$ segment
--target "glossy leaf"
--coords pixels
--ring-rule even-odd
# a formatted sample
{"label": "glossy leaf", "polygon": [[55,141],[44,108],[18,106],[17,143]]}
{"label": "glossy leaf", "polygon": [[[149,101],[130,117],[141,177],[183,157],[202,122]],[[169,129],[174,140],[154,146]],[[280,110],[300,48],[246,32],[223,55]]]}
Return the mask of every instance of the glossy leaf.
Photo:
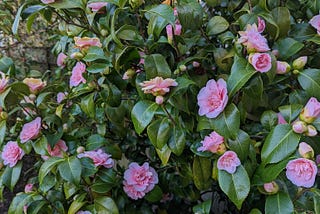
{"label": "glossy leaf", "polygon": [[162,118],[164,119],[160,119],[156,120],[149,125],[147,129],[148,136],[151,142],[156,148],[161,150],[163,147],[168,141],[169,140],[171,127],[170,126],[169,119],[167,118]]}
{"label": "glossy leaf", "polygon": [[174,26],[175,19],[172,7],[168,6],[170,5],[163,4],[159,4],[159,5],[151,9],[146,11],[146,12],[160,17],[164,19],[169,23]]}
{"label": "glossy leaf", "polygon": [[131,114],[131,118],[135,129],[138,134],[141,134],[143,130],[147,127],[153,118],[153,117],[155,113],[158,108],[158,104],[156,104],[156,103],[144,100],[145,101],[140,101],[137,103],[135,105],[132,110]]}
{"label": "glossy leaf", "polygon": [[161,189],[158,185],[155,185],[155,186],[151,191],[146,194],[145,199],[150,202],[153,203],[154,203],[161,200],[163,196],[163,193]]}
{"label": "glossy leaf", "polygon": [[207,26],[206,31],[208,35],[215,35],[223,32],[228,29],[229,25],[228,21],[224,18],[221,16],[213,16],[209,21]]}
{"label": "glossy leaf", "polygon": [[272,14],[276,23],[279,27],[279,37],[283,37],[287,36],[288,33],[290,28],[290,13],[287,7],[278,7],[272,10]]}
{"label": "glossy leaf", "polygon": [[271,213],[274,214],[293,213],[294,211],[293,203],[292,202],[288,194],[283,192],[280,192],[274,195],[267,196],[265,207],[265,213],[267,214]]}
{"label": "glossy leaf", "polygon": [[197,156],[194,157],[193,166],[193,178],[195,186],[200,190],[204,190],[208,189],[211,185],[210,179],[211,175],[212,167],[211,160],[208,158],[201,157]]}
{"label": "glossy leaf", "polygon": [[306,91],[309,96],[313,96],[317,98],[318,99],[320,99],[320,70],[318,69],[307,69],[299,73],[298,80],[302,88]]}
{"label": "glossy leaf", "polygon": [[234,140],[230,139],[228,139],[228,145],[230,148],[232,150],[236,152],[240,160],[242,161],[246,160],[246,158],[248,155],[249,147],[251,143],[251,140],[249,135],[245,132],[241,130],[240,129],[237,135]]}
{"label": "glossy leaf", "polygon": [[148,55],[145,59],[145,65],[144,65],[146,73],[146,79],[149,80],[158,76],[160,77],[167,78],[171,77],[171,71],[168,64],[163,56],[159,54],[151,54],[153,55]]}
{"label": "glossy leaf", "polygon": [[164,145],[160,151],[160,149],[156,149],[156,151],[162,163],[162,165],[167,165],[169,159],[171,154],[171,151],[167,145],[165,145],[165,147]]}
{"label": "glossy leaf", "polygon": [[270,110],[263,112],[263,113],[260,119],[261,124],[268,130],[270,130],[275,127],[278,123],[278,118],[277,113],[273,112],[275,111]]}
{"label": "glossy leaf", "polygon": [[174,154],[178,156],[181,155],[185,147],[186,141],[186,135],[185,130],[182,129],[182,128],[175,126],[174,126],[171,132],[170,139],[169,137],[168,145],[170,149]]}
{"label": "glossy leaf", "polygon": [[18,181],[19,180],[22,168],[22,161],[20,161],[13,167],[6,167],[2,175],[2,183],[6,186],[7,186],[12,192],[14,188]]}
{"label": "glossy leaf", "polygon": [[4,141],[6,134],[5,136],[6,132],[6,121],[4,120],[0,122],[0,145],[1,147],[4,142]]}
{"label": "glossy leaf", "polygon": [[279,110],[281,114],[288,123],[291,123],[297,118],[301,111],[303,107],[302,105],[298,104],[293,104],[291,105],[281,106],[280,105]]}
{"label": "glossy leaf", "polygon": [[212,201],[210,198],[209,200],[207,200],[201,203],[196,205],[192,208],[193,212],[194,213],[205,214],[209,214],[210,212]]}
{"label": "glossy leaf", "polygon": [[58,169],[62,178],[72,183],[75,183],[76,185],[80,183],[82,167],[81,168],[81,163],[79,159],[75,157],[67,157],[63,162],[59,164]]}
{"label": "glossy leaf", "polygon": [[95,211],[96,209],[97,213],[104,213],[115,214],[119,214],[118,208],[117,207],[114,201],[109,197],[105,196],[103,197],[99,197],[95,198],[94,203]]}
{"label": "glossy leaf", "polygon": [[278,40],[275,44],[275,50],[276,48],[279,52],[279,59],[285,60],[292,56],[302,49],[304,46],[303,44],[291,38],[288,38],[288,37],[281,40]]}
{"label": "glossy leaf", "polygon": [[45,176],[55,167],[60,163],[64,161],[64,159],[55,157],[51,157],[42,164],[39,171],[39,181],[40,185],[41,185],[43,181]]}
{"label": "glossy leaf", "polygon": [[95,108],[94,99],[95,93],[92,93],[86,96],[87,97],[82,98],[81,103],[81,108],[88,117],[93,118],[95,117]]}

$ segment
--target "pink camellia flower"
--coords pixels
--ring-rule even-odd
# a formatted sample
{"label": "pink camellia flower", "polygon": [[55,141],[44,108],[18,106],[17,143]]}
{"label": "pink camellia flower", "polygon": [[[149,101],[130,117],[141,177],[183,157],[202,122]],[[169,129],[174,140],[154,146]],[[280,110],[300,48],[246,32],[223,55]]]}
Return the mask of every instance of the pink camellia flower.
{"label": "pink camellia flower", "polygon": [[258,71],[262,73],[266,72],[270,70],[272,66],[271,58],[269,54],[265,53],[253,53],[255,54],[250,54],[248,59],[250,64],[252,64],[256,71]]}
{"label": "pink camellia flower", "polygon": [[33,184],[29,183],[27,184],[26,184],[24,189],[25,193],[27,193],[32,192],[33,186]]}
{"label": "pink camellia flower", "polygon": [[309,22],[309,24],[316,29],[318,34],[320,35],[320,15],[317,15],[313,17]]}
{"label": "pink camellia flower", "polygon": [[102,149],[99,149],[95,151],[86,151],[77,155],[78,159],[79,158],[87,157],[93,160],[94,165],[98,167],[98,166],[102,166],[106,168],[112,168],[114,164],[114,160],[110,157],[112,156],[102,151]]}
{"label": "pink camellia flower", "polygon": [[299,142],[299,147],[298,149],[300,156],[304,158],[311,159],[314,157],[314,151],[312,147],[306,143],[305,142],[301,142],[300,144]]}
{"label": "pink camellia flower", "polygon": [[316,163],[312,161],[304,158],[300,158],[293,160],[289,161],[286,167],[286,175],[289,180],[294,184],[297,186],[300,186],[308,188],[313,186],[315,181],[315,179],[317,172],[317,168]]}
{"label": "pink camellia flower", "polygon": [[278,124],[287,124],[287,122],[281,114],[282,113],[277,113],[278,120]]}
{"label": "pink camellia flower", "polygon": [[221,79],[219,79],[216,83],[216,81],[212,79],[207,82],[206,86],[202,88],[197,96],[198,104],[199,108],[199,112],[198,112],[200,116],[206,115],[206,117],[211,118],[215,118],[223,111],[227,104],[228,100],[227,90],[227,86],[225,80]]}
{"label": "pink camellia flower", "polygon": [[279,188],[278,184],[274,181],[271,182],[267,183],[266,183],[263,185],[264,189],[267,193],[271,193],[273,194],[278,192]]}
{"label": "pink camellia flower", "polygon": [[95,37],[95,38],[84,37],[82,38],[78,37],[74,37],[75,45],[77,47],[81,49],[85,49],[91,46],[103,47],[102,46],[101,42],[100,44],[100,39]]}
{"label": "pink camellia flower", "polygon": [[149,167],[149,163],[145,162],[142,166],[139,165],[135,162],[131,163],[130,162],[129,168],[125,171],[124,176],[124,190],[129,197],[135,200],[144,197],[146,193],[150,192],[158,182],[158,175],[154,169],[155,168]]}
{"label": "pink camellia flower", "polygon": [[77,62],[73,69],[72,70],[72,74],[70,78],[70,83],[69,83],[71,87],[76,86],[77,86],[81,83],[86,83],[86,79],[82,76],[86,71],[86,66],[85,64],[81,62]]}
{"label": "pink camellia flower", "polygon": [[25,153],[24,152],[19,146],[17,142],[13,141],[9,141],[3,148],[3,150],[1,154],[1,158],[3,159],[4,163],[4,165],[9,165],[9,167],[14,167],[17,163],[20,159],[21,160]]}
{"label": "pink camellia flower", "polygon": [[169,45],[170,44],[172,44],[173,40],[173,28],[171,24],[168,24],[166,27],[166,31]]}
{"label": "pink camellia flower", "polygon": [[9,80],[9,78],[5,76],[5,75],[4,73],[0,71],[1,78],[0,79],[0,94],[5,91],[6,88],[8,84]]}
{"label": "pink camellia flower", "polygon": [[[170,89],[169,87],[176,86],[179,84],[173,79],[169,78],[164,79],[161,77],[157,77],[153,79],[148,80],[150,81],[145,81],[142,83],[140,83],[140,87],[141,86],[143,91],[147,94],[149,93],[156,97],[165,95],[167,93],[171,90]],[[158,101],[162,99],[160,98],[158,98]]]}
{"label": "pink camellia flower", "polygon": [[[49,144],[48,143],[47,148],[48,154],[52,157],[59,157],[63,158],[63,153],[67,151],[68,149],[67,145],[66,145],[65,141],[64,141],[60,139],[57,143],[57,145],[56,143],[54,147],[53,150]],[[44,155],[42,156],[41,157],[45,160],[46,160],[50,157]]]}
{"label": "pink camellia flower", "polygon": [[226,148],[224,144],[224,138],[220,135],[214,131],[210,134],[211,135],[205,137],[203,141],[201,141],[202,146],[197,149],[197,151],[209,151],[213,153],[223,154],[221,153],[225,152]]}
{"label": "pink camellia flower", "polygon": [[108,3],[106,2],[92,2],[94,3],[90,3],[87,5],[90,9],[91,7],[92,12],[98,12],[101,8],[106,6]]}
{"label": "pink camellia flower", "polygon": [[237,155],[234,151],[227,151],[220,157],[219,158],[217,162],[217,166],[219,170],[224,170],[231,174],[235,173],[237,167],[242,164],[241,163],[240,160]]}
{"label": "pink camellia flower", "polygon": [[21,143],[24,143],[30,140],[36,139],[39,135],[41,128],[41,119],[42,118],[38,117],[36,119],[28,123],[24,124],[24,125],[20,134],[20,137]]}
{"label": "pink camellia flower", "polygon": [[75,214],[93,214],[89,211],[84,211],[80,210],[82,211],[79,211]]}
{"label": "pink camellia flower", "polygon": [[66,92],[59,92],[57,95],[57,103],[60,104],[65,98],[68,93]]}
{"label": "pink camellia flower", "polygon": [[39,92],[41,90],[46,86],[46,81],[42,81],[41,79],[31,78],[26,78],[23,80],[23,84],[24,82],[29,88],[31,93],[35,94]]}
{"label": "pink camellia flower", "polygon": [[64,62],[67,57],[67,55],[65,55],[65,54],[61,52],[61,54],[60,52],[57,58],[57,65],[62,68],[66,67],[65,66],[65,63]]}
{"label": "pink camellia flower", "polygon": [[248,24],[246,28],[246,31],[241,31],[237,32],[239,33],[241,37],[239,38],[238,42],[243,44],[243,45],[247,47],[247,51],[251,53],[252,52],[265,52],[270,50],[269,46],[268,46],[266,38],[264,37],[259,33],[257,25],[255,24],[252,25]]}
{"label": "pink camellia flower", "polygon": [[182,30],[182,26],[179,21],[176,21],[175,24],[174,35],[178,35],[176,36],[181,35]]}
{"label": "pink camellia flower", "polygon": [[56,1],[54,0],[41,0],[42,3],[47,4],[54,3]]}
{"label": "pink camellia flower", "polygon": [[258,24],[257,29],[259,33],[262,33],[264,31],[265,27],[265,22],[262,18],[258,17]]}
{"label": "pink camellia flower", "polygon": [[289,64],[287,62],[281,61],[277,61],[276,64],[277,67],[276,72],[278,74],[285,74],[289,72],[291,68]]}
{"label": "pink camellia flower", "polygon": [[303,109],[300,114],[299,118],[307,123],[312,123],[316,118],[320,116],[320,103],[316,98],[312,97],[311,97],[304,108]]}

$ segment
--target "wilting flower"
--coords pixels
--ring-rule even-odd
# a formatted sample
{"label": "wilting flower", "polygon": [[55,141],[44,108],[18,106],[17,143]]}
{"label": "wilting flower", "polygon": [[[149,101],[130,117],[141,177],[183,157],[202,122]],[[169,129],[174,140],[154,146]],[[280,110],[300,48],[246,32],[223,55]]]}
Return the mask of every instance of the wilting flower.
{"label": "wilting flower", "polygon": [[198,112],[200,116],[206,115],[206,117],[210,118],[214,118],[216,117],[223,111],[227,104],[228,100],[227,90],[227,86],[225,80],[221,79],[219,79],[216,83],[216,81],[212,79],[207,82],[206,86],[202,88],[197,96],[199,109],[199,112]]}
{"label": "wilting flower", "polygon": [[261,33],[264,31],[265,27],[265,22],[262,18],[258,17],[258,23],[257,30],[260,34]]}
{"label": "wilting flower", "polygon": [[217,162],[217,166],[219,170],[224,170],[231,174],[235,173],[237,167],[241,165],[241,164],[240,160],[235,152],[231,151],[227,151],[220,157],[219,158]]}
{"label": "wilting flower", "polygon": [[258,71],[262,73],[267,72],[271,69],[272,65],[272,61],[270,55],[266,53],[253,53],[255,54],[250,54],[249,59],[249,63],[252,64],[256,71]]}
{"label": "wilting flower", "polygon": [[178,84],[174,79],[168,78],[164,79],[161,77],[156,77],[153,79],[148,80],[150,81],[145,81],[142,83],[140,83],[140,87],[141,86],[143,91],[147,94],[151,94],[154,96],[162,96],[169,92],[170,90],[169,86],[170,87],[179,85]]}
{"label": "wilting flower", "polygon": [[[60,139],[55,145],[53,149],[51,148],[50,144],[47,145],[47,149],[48,153],[51,157],[61,157],[61,158],[63,157],[63,153],[67,151],[68,149],[67,145],[66,145],[65,141],[64,141]],[[50,157],[42,155],[44,156],[40,156],[45,160],[46,160]]]}
{"label": "wilting flower", "polygon": [[25,193],[27,193],[32,192],[33,186],[33,184],[29,183],[27,184],[26,184],[24,189]]}
{"label": "wilting flower", "polygon": [[277,67],[276,72],[278,74],[285,74],[289,72],[291,68],[289,64],[287,62],[283,61],[277,61],[276,64]]}
{"label": "wilting flower", "polygon": [[197,151],[209,151],[213,153],[216,153],[221,154],[225,152],[226,148],[224,144],[224,138],[220,135],[214,131],[210,135],[205,137],[203,141],[201,141],[202,146],[197,149]]}
{"label": "wilting flower", "polygon": [[300,186],[308,188],[313,186],[315,181],[315,179],[317,172],[317,168],[316,163],[312,161],[304,158],[300,158],[293,160],[289,161],[286,167],[286,175],[289,180],[294,184],[297,186]]}
{"label": "wilting flower", "polygon": [[299,70],[304,69],[302,68],[306,65],[307,61],[307,58],[308,60],[307,56],[304,56],[300,57],[294,60],[292,65],[293,67],[293,69]]}
{"label": "wilting flower", "polygon": [[57,65],[62,68],[66,67],[65,66],[65,62],[64,62],[67,57],[67,55],[65,55],[65,54],[61,52],[61,54],[60,52],[57,58]]}
{"label": "wilting flower", "polygon": [[301,157],[305,158],[310,159],[314,157],[314,151],[312,147],[306,143],[305,142],[301,142],[299,145],[299,146],[298,150]]}
{"label": "wilting flower", "polygon": [[37,93],[46,86],[46,81],[42,81],[41,79],[31,78],[26,78],[22,81],[27,85],[28,85],[29,88],[31,93],[35,94]]}
{"label": "wilting flower", "polygon": [[124,190],[129,197],[135,200],[144,197],[146,193],[150,192],[158,182],[158,175],[154,169],[154,168],[150,167],[148,163],[146,161],[141,167],[138,163],[134,162],[129,164],[129,168],[125,171],[123,185],[124,183]]}
{"label": "wilting flower", "polygon": [[24,125],[20,134],[20,137],[21,143],[24,143],[28,141],[28,140],[32,140],[37,138],[39,136],[41,128],[41,119],[42,118],[38,117],[36,119],[28,123],[24,124]]}
{"label": "wilting flower", "polygon": [[86,66],[85,64],[81,62],[77,62],[73,69],[72,70],[72,74],[70,78],[70,83],[69,83],[71,87],[73,86],[77,86],[81,83],[86,83],[86,79],[82,76],[86,71]]}
{"label": "wilting flower", "polygon": [[41,0],[42,3],[47,4],[54,3],[56,1],[54,0]]}
{"label": "wilting flower", "polygon": [[248,24],[245,31],[240,31],[238,32],[240,35],[241,36],[238,41],[247,47],[248,52],[265,52],[270,50],[269,46],[268,46],[266,38],[262,36],[259,32],[256,24],[251,25],[249,24]]}
{"label": "wilting flower", "polygon": [[9,141],[3,148],[3,150],[1,154],[1,157],[4,161],[4,165],[9,165],[9,167],[14,167],[17,163],[20,159],[21,160],[25,153],[24,152],[19,146],[17,142],[11,141]]}
{"label": "wilting flower", "polygon": [[268,183],[265,183],[263,186],[265,191],[268,193],[274,194],[278,192],[279,188],[278,184],[274,181]]}
{"label": "wilting flower", "polygon": [[94,38],[84,37],[82,38],[78,37],[74,37],[75,45],[77,47],[81,49],[84,49],[89,47],[92,46],[102,47],[102,44],[100,43],[100,39],[96,37]]}
{"label": "wilting flower", "polygon": [[0,94],[5,91],[6,88],[9,81],[9,78],[5,76],[5,75],[4,73],[0,71],[1,78],[0,79]]}
{"label": "wilting flower", "polygon": [[318,34],[320,35],[320,15],[317,15],[313,17],[309,22],[309,24],[316,29]]}
{"label": "wilting flower", "polygon": [[311,97],[304,108],[303,109],[300,114],[299,118],[307,123],[312,123],[320,114],[320,102],[316,99],[317,98]]}
{"label": "wilting flower", "polygon": [[87,5],[90,9],[91,7],[92,12],[98,12],[101,8],[106,6],[108,3],[106,2],[92,2],[94,3],[90,3]]}
{"label": "wilting flower", "polygon": [[100,149],[99,149],[95,151],[86,151],[77,155],[78,158],[81,158],[86,157],[92,159],[95,166],[102,166],[106,168],[112,168],[114,164],[114,162],[110,155],[104,152]]}

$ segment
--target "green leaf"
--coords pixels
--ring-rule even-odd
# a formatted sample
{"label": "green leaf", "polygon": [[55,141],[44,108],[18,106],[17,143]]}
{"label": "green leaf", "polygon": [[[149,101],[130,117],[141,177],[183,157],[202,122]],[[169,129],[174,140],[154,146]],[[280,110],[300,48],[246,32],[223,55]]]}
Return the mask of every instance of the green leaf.
{"label": "green leaf", "polygon": [[165,144],[167,143],[170,136],[170,131],[171,129],[170,124],[168,118],[164,117],[164,118],[156,120],[149,125],[147,129],[148,136],[152,144],[158,149],[162,149]]}
{"label": "green leaf", "polygon": [[307,69],[299,73],[298,80],[302,88],[306,91],[309,96],[313,96],[317,98],[318,99],[320,99],[320,69]]}
{"label": "green leaf", "polygon": [[[202,26],[203,20],[203,9],[199,2],[197,1],[192,0],[190,1],[180,1],[178,5],[175,5],[176,8],[178,12],[178,18],[182,27],[184,31],[190,30],[193,32],[200,28]],[[192,20],[192,22],[189,21]]]}
{"label": "green leaf", "polygon": [[43,182],[39,185],[39,189],[43,192],[47,192],[57,183],[57,179],[56,179],[55,175],[48,175],[44,177]]}
{"label": "green leaf", "polygon": [[188,78],[184,76],[181,76],[177,78],[176,81],[179,84],[176,87],[172,88],[171,92],[170,97],[175,96],[177,93],[177,95],[181,95],[181,93],[185,93],[191,85],[196,85],[196,83]]}
{"label": "green leaf", "polygon": [[276,214],[293,213],[294,211],[293,203],[292,202],[288,194],[283,192],[279,192],[276,194],[267,196],[265,207],[265,213],[268,214]]}
{"label": "green leaf", "polygon": [[68,212],[68,214],[76,214],[85,203],[86,205],[86,201],[83,200],[85,199],[87,195],[85,192],[84,194],[78,195],[76,195],[75,200],[73,200],[69,207]]}
{"label": "green leaf", "polygon": [[293,104],[291,105],[281,106],[280,105],[279,110],[281,114],[284,118],[289,124],[295,120],[297,118],[301,111],[303,107],[302,105],[298,104]]}
{"label": "green leaf", "polygon": [[291,125],[287,124],[282,124],[284,125],[277,125],[268,135],[263,145],[261,153],[261,156],[263,164],[274,163],[276,163],[284,159],[294,152],[296,149],[298,145],[301,136],[293,132]]}
{"label": "green leaf", "polygon": [[94,134],[92,135],[87,139],[86,148],[88,150],[95,150],[105,145],[107,142],[105,138],[98,134]]}
{"label": "green leaf", "polygon": [[243,161],[247,159],[249,148],[251,141],[250,136],[245,132],[241,130],[239,130],[238,134],[234,140],[230,139],[228,139],[228,145],[230,148],[232,150],[236,152],[240,160]]}
{"label": "green leaf", "polygon": [[148,80],[154,78],[158,76],[160,77],[167,78],[171,77],[171,71],[164,57],[160,54],[151,54],[153,55],[148,55],[145,59],[145,64],[144,64],[146,75],[146,79]]}
{"label": "green leaf", "polygon": [[59,164],[59,163],[64,161],[64,159],[56,157],[51,157],[42,164],[39,171],[39,181],[40,185],[41,185],[43,181],[45,176],[58,164]]}
{"label": "green leaf", "polygon": [[146,194],[145,199],[150,202],[153,203],[154,203],[161,200],[163,196],[163,193],[161,189],[158,185],[155,185],[155,187],[150,192]]}
{"label": "green leaf", "polygon": [[95,63],[91,64],[91,65],[87,67],[87,71],[90,73],[94,73],[92,74],[99,73],[103,73],[108,67],[109,69],[110,64],[108,63]]}
{"label": "green leaf", "polygon": [[278,118],[277,113],[271,110],[266,110],[268,111],[263,112],[262,117],[261,115],[260,121],[262,125],[263,126],[268,130],[270,130],[275,127],[278,123]]}
{"label": "green leaf", "polygon": [[233,64],[231,69],[231,73],[227,81],[228,92],[228,96],[231,97],[245,85],[246,83],[256,72],[252,65],[250,65],[246,59],[235,56]]}
{"label": "green leaf", "polygon": [[116,177],[117,175],[115,171],[111,168],[112,169],[105,169],[99,170],[99,173],[97,175],[102,181],[108,184],[111,184],[116,185]]}
{"label": "green leaf", "polygon": [[159,5],[147,11],[146,12],[160,17],[164,19],[169,23],[174,26],[175,24],[175,19],[173,10],[171,6],[164,4],[159,4]]}
{"label": "green leaf", "polygon": [[95,116],[95,108],[94,99],[95,93],[92,93],[88,95],[81,99],[81,105],[80,103],[81,108],[85,114],[91,118],[94,118]]}
{"label": "green leaf", "polygon": [[301,50],[304,46],[303,44],[291,38],[284,38],[286,39],[279,40],[275,43],[275,47],[272,49],[277,49],[279,52],[279,59],[286,60]]}
{"label": "green leaf", "polygon": [[[81,174],[84,177],[88,177],[94,175],[98,170],[96,166],[94,164],[92,159],[90,158],[85,157],[83,158],[78,159],[80,160],[82,169]],[[90,150],[92,149],[87,149]]]}
{"label": "green leaf", "polygon": [[198,126],[197,129],[198,131],[206,129],[216,130],[215,131],[226,138],[234,138],[237,136],[240,126],[240,113],[236,106],[232,103],[232,104],[228,105],[224,111],[216,118],[211,118],[211,119],[204,116],[199,118]]}
{"label": "green leaf", "polygon": [[219,170],[218,173],[218,177],[219,185],[222,190],[228,197],[237,207],[240,210],[241,207],[243,202],[248,195],[248,194],[250,190],[250,180],[247,173],[245,169],[241,164],[237,169],[235,173],[231,174],[223,170]]}
{"label": "green leaf", "polygon": [[26,5],[26,3],[25,3],[21,5],[18,10],[15,16],[14,23],[13,21],[12,29],[11,29],[13,34],[16,35],[18,32],[18,30],[20,19],[21,14],[23,10]]}
{"label": "green leaf", "polygon": [[11,167],[7,166],[4,171],[2,175],[2,183],[6,186],[7,186],[12,192],[14,187],[18,181],[20,177],[22,166],[22,161],[20,161],[13,167]]}
{"label": "green leaf", "polygon": [[224,18],[221,16],[213,16],[209,21],[207,26],[206,31],[209,36],[215,35],[223,32],[228,29],[229,25],[228,21]]}
{"label": "green leaf", "polygon": [[171,154],[171,151],[167,145],[164,145],[160,151],[160,149],[156,149],[156,151],[162,163],[162,165],[165,165],[163,166],[167,165],[169,159]]}
{"label": "green leaf", "polygon": [[97,213],[102,213],[115,214],[119,214],[119,213],[118,209],[114,201],[109,197],[105,196],[103,197],[99,197],[95,198],[94,203],[95,211],[96,209]]}
{"label": "green leaf", "polygon": [[271,13],[272,13],[273,17],[274,17],[274,21],[275,21],[279,28],[279,37],[286,37],[290,29],[290,13],[287,7],[276,7],[278,8],[274,8]]}
{"label": "green leaf", "polygon": [[259,209],[255,208],[251,210],[249,214],[262,214],[262,213]]}
{"label": "green leaf", "polygon": [[6,134],[6,121],[4,120],[0,122],[0,147],[3,145]]}
{"label": "green leaf", "polygon": [[152,15],[150,19],[148,25],[147,30],[148,28],[148,34],[149,36],[152,35],[158,38],[164,28],[168,23],[165,19],[159,16],[155,15]]}
{"label": "green leaf", "polygon": [[181,155],[185,147],[186,141],[185,130],[184,130],[180,127],[174,126],[171,132],[171,135],[168,142],[168,145],[170,149],[174,154],[178,156]]}
{"label": "green leaf", "polygon": [[79,159],[75,157],[67,157],[60,165],[59,163],[58,169],[62,178],[72,183],[75,183],[76,185],[80,183],[82,167],[81,168],[81,163]]}
{"label": "green leaf", "polygon": [[194,206],[193,207],[193,213],[200,214],[209,214],[211,209],[212,200],[210,199],[208,200],[207,200],[201,203]]}
{"label": "green leaf", "polygon": [[84,8],[82,0],[61,0],[59,1],[58,1],[54,3],[49,4],[49,6],[51,6],[57,9],[62,9],[79,8]]}
{"label": "green leaf", "polygon": [[41,136],[40,138],[35,141],[32,142],[32,146],[34,150],[37,154],[43,155],[47,155],[47,148],[48,144],[47,140],[45,136]]}
{"label": "green leaf", "polygon": [[96,179],[92,185],[91,184],[90,188],[93,192],[101,194],[105,194],[111,190],[114,185],[115,184],[106,183],[99,179]]}
{"label": "green leaf", "polygon": [[23,193],[14,197],[13,201],[12,201],[8,211],[8,214],[11,214],[24,213],[23,211],[23,207],[27,204],[33,201],[33,198],[34,194],[27,194]]}
{"label": "green leaf", "polygon": [[208,189],[211,185],[210,179],[211,177],[212,167],[211,160],[208,158],[201,157],[197,156],[194,157],[193,166],[193,178],[195,186],[200,190],[204,190]]}
{"label": "green leaf", "polygon": [[104,52],[102,48],[95,46],[91,46],[91,48],[90,46],[86,55],[83,59],[83,60],[87,62],[91,62],[99,59],[107,59]]}
{"label": "green leaf", "polygon": [[155,103],[150,101],[143,100],[136,103],[132,110],[131,114],[131,118],[135,129],[138,134],[141,134],[143,130],[147,127],[153,118],[154,115],[158,108],[158,104]]}

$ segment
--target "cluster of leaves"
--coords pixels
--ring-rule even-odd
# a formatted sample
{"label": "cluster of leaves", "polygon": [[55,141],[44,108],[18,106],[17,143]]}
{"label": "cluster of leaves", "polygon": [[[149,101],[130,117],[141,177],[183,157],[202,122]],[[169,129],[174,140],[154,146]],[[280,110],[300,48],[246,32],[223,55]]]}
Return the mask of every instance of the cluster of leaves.
{"label": "cluster of leaves", "polygon": [[[60,0],[46,5],[30,0],[20,7],[13,25],[13,31],[17,32],[20,16],[26,19],[29,29],[39,13],[49,22],[59,19],[59,40],[53,48],[53,52],[80,56],[78,50],[74,45],[73,37],[99,37],[103,47],[91,46],[79,57],[87,66],[86,83],[75,87],[69,87],[70,73],[76,62],[75,58],[67,57],[66,67],[46,72],[29,71],[24,77],[8,58],[1,58],[0,69],[12,79],[6,91],[0,95],[0,105],[7,114],[0,123],[0,143],[3,147],[9,140],[17,140],[23,124],[39,115],[43,122],[42,136],[20,145],[27,154],[33,156],[36,162],[32,169],[38,174],[28,182],[34,184],[34,191],[18,194],[12,202],[8,213],[22,213],[26,205],[29,213],[75,213],[82,209],[95,213],[153,213],[152,208],[163,214],[173,210],[183,213],[205,213],[214,212],[215,206],[214,191],[223,191],[238,210],[229,212],[258,213],[288,213],[308,211],[319,212],[320,191],[318,178],[313,188],[305,189],[296,187],[286,178],[284,170],[288,161],[298,157],[297,146],[302,140],[313,146],[315,154],[320,154],[319,136],[307,137],[294,132],[290,124],[278,125],[277,111],[281,113],[288,123],[295,121],[304,105],[312,95],[320,100],[320,87],[319,52],[320,38],[308,22],[320,9],[319,1],[307,0],[298,1],[262,0],[243,1],[239,0],[208,0],[200,3],[195,0],[179,0],[170,4],[162,4],[158,1],[146,1],[138,7],[131,7],[133,1],[121,0],[104,0],[98,2],[109,2],[102,13],[92,12],[86,5],[93,0]],[[265,35],[272,50],[278,50],[277,58],[290,64],[300,56],[308,56],[307,69],[283,75],[276,74],[275,57],[273,55],[273,68],[266,73],[256,72],[246,58],[246,50],[236,42],[239,30],[244,30],[247,24],[256,23],[259,16],[266,21]],[[143,199],[134,201],[127,197],[122,187],[124,172],[130,162],[149,162],[159,175],[159,184]],[[226,79],[229,99],[228,105],[217,118],[198,116],[197,96],[201,88],[205,86],[209,79]],[[242,163],[232,175],[217,168],[218,155],[197,150],[205,136],[214,131],[223,136],[228,149],[236,152]],[[156,104],[153,96],[143,93],[140,83],[158,76],[175,79],[178,85],[165,95],[163,105]],[[77,158],[78,147],[83,147],[87,151],[101,148],[112,156],[116,164],[111,170],[95,166],[90,158]],[[13,167],[6,166],[1,171],[1,186],[13,189],[19,179],[24,159]],[[26,76],[40,78],[47,81],[47,86],[37,94],[33,103],[21,104],[21,100],[30,95],[29,87],[21,82]],[[40,157],[48,154],[47,145],[54,147],[61,138],[67,143],[68,149],[63,158],[55,157],[44,160]],[[172,42],[168,41],[165,29],[168,24],[175,25],[176,18],[172,7],[177,9],[182,31],[182,35],[175,35]],[[281,189],[270,196],[261,189],[264,184],[275,180]],[[130,70],[140,70],[128,80],[122,80],[123,75]],[[55,102],[58,92],[67,92],[66,98],[60,103]],[[139,64],[140,52],[145,52],[144,64]],[[32,109],[35,115],[23,115],[26,108]],[[319,119],[312,124],[320,131]]]}

